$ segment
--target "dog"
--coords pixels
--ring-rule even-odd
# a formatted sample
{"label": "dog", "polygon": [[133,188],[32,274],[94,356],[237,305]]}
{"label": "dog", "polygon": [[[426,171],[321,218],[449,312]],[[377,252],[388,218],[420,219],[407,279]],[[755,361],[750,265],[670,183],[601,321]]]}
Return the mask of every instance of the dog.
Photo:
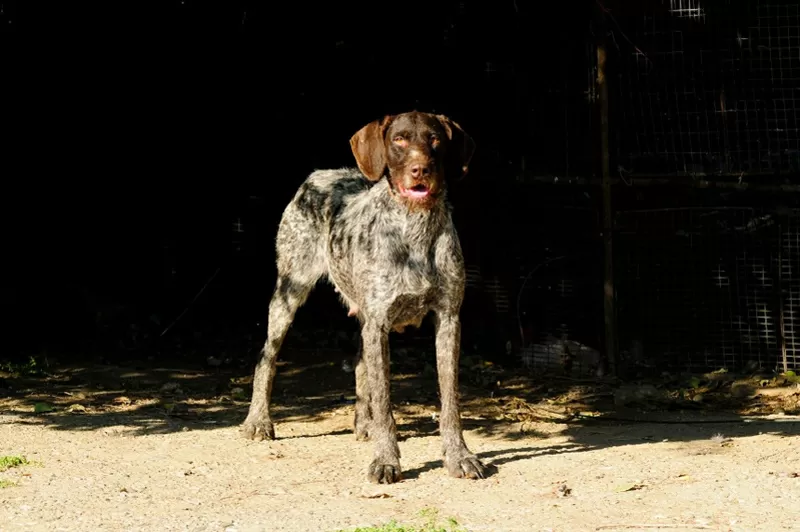
{"label": "dog", "polygon": [[465,287],[465,267],[459,239],[451,217],[451,207],[446,196],[448,182],[466,175],[476,144],[460,125],[445,116],[414,111],[385,117],[365,125],[349,141],[358,167],[315,171],[308,176],[282,214],[276,239],[277,283],[269,305],[268,336],[255,370],[251,406],[241,429],[245,438],[259,440],[276,438],[270,414],[270,401],[277,356],[295,314],[319,279],[328,277],[351,315],[358,318],[361,328],[361,346],[355,362],[356,394],[354,429],[357,439],[374,441],[374,456],[366,472],[369,482],[390,484],[403,480],[397,436],[390,400],[390,369],[389,332],[419,325],[430,311],[435,315],[435,344],[441,403],[440,425],[444,465],[454,478],[485,479],[487,468],[468,448],[463,438],[458,401],[458,374],[461,330],[460,313]]}

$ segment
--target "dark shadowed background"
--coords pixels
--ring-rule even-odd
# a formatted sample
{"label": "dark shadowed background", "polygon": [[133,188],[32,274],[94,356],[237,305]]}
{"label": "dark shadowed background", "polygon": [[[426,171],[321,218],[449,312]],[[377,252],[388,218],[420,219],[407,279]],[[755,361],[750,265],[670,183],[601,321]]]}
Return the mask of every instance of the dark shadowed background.
{"label": "dark shadowed background", "polygon": [[[362,125],[383,115],[413,109],[448,114],[474,136],[478,147],[469,178],[450,187],[470,276],[470,288],[465,305],[465,343],[503,354],[508,339],[520,350],[536,339],[565,335],[599,352],[603,349],[602,252],[595,69],[597,43],[604,40],[609,51],[610,143],[617,214],[620,351],[648,341],[664,365],[742,364],[753,357],[775,360],[779,347],[778,316],[800,300],[800,277],[762,285],[751,257],[771,273],[798,263],[795,175],[800,162],[795,102],[800,59],[788,51],[799,42],[796,4],[752,1],[737,11],[721,0],[701,6],[704,19],[657,1],[629,5],[583,1],[550,4],[517,1],[365,2],[328,3],[174,0],[155,2],[54,3],[31,0],[1,2],[2,66],[0,111],[5,135],[0,155],[6,232],[3,255],[10,270],[4,305],[8,357],[25,356],[44,350],[81,353],[123,344],[128,351],[172,336],[213,330],[221,343],[250,334],[250,344],[262,341],[267,303],[274,283],[273,240],[281,210],[312,169],[354,164],[347,141]],[[298,328],[354,328],[329,290],[319,290],[298,317]],[[740,232],[727,244],[719,228],[742,227],[766,215],[775,234],[751,236],[753,241],[778,243],[755,253]],[[726,185],[723,196],[693,187],[697,180],[742,184],[742,180],[775,187],[763,197]],[[680,207],[682,213],[725,212],[735,219],[708,224],[707,216],[662,211]],[[688,245],[687,232],[723,244]],[[757,306],[771,304],[769,323],[760,323]],[[745,268],[726,285],[717,281],[737,268]]]}

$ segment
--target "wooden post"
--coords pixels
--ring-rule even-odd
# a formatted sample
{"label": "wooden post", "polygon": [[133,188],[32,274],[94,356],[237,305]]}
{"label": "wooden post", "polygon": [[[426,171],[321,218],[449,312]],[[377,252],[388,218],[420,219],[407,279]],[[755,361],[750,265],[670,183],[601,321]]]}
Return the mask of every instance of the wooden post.
{"label": "wooden post", "polygon": [[778,223],[777,231],[778,231],[777,254],[777,303],[779,316],[778,333],[778,337],[782,356],[783,372],[785,373],[789,370],[786,346],[784,308],[783,286],[782,271],[782,225]]}
{"label": "wooden post", "polygon": [[605,353],[610,373],[616,375],[618,371],[617,344],[617,328],[613,266],[613,220],[610,167],[609,140],[609,100],[606,73],[607,51],[604,30],[600,29],[597,45],[597,82],[600,123],[600,152],[603,204],[604,279],[604,321]]}

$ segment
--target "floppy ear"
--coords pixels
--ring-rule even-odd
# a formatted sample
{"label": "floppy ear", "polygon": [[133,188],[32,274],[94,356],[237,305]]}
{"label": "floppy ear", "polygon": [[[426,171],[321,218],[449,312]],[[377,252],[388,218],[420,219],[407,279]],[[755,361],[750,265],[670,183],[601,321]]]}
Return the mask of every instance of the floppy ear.
{"label": "floppy ear", "polygon": [[476,144],[470,135],[466,133],[460,125],[443,115],[435,115],[445,129],[449,142],[447,149],[447,168],[448,178],[454,179],[458,179],[463,177],[467,174],[469,165],[476,148]]}
{"label": "floppy ear", "polygon": [[350,146],[357,163],[358,167],[367,178],[373,181],[379,180],[383,175],[387,165],[386,152],[384,137],[386,129],[391,121],[391,116],[386,116],[382,119],[374,121],[361,128],[350,140]]}

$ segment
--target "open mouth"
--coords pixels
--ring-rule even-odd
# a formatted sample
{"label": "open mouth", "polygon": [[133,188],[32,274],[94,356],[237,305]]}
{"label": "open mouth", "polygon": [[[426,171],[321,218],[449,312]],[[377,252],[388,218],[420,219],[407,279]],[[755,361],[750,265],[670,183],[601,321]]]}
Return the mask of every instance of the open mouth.
{"label": "open mouth", "polygon": [[422,184],[418,184],[410,188],[407,188],[400,186],[399,189],[402,196],[413,199],[422,199],[428,197],[430,190],[426,185]]}

